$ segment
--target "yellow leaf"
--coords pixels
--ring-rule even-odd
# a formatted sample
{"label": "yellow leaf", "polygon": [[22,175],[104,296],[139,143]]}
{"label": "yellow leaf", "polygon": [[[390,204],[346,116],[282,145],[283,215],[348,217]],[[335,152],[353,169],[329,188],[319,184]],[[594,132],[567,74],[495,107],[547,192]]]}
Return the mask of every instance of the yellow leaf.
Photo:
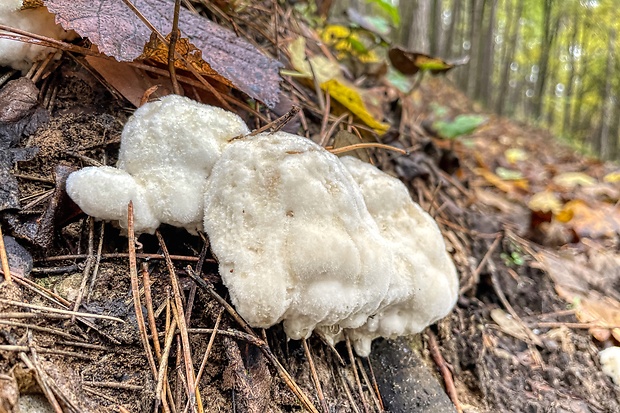
{"label": "yellow leaf", "polygon": [[371,128],[375,129],[379,133],[385,133],[389,129],[389,125],[378,121],[369,113],[364,102],[359,89],[345,80],[343,79],[332,79],[321,84],[321,89],[329,93],[333,98],[344,106]]}
{"label": "yellow leaf", "polygon": [[474,171],[477,175],[484,177],[487,181],[499,189],[505,192],[509,193],[520,190],[527,191],[529,188],[529,184],[527,180],[523,179],[508,181],[503,180],[498,176],[492,172],[485,168],[475,168]]}
{"label": "yellow leaf", "polygon": [[290,54],[291,64],[295,70],[296,70],[305,77],[312,79],[314,74],[320,84],[340,75],[341,74],[341,70],[338,64],[330,61],[330,60],[323,56],[315,56],[307,60],[305,49],[306,45],[306,40],[304,37],[300,36],[291,43],[288,48]]}
{"label": "yellow leaf", "polygon": [[556,216],[557,220],[563,222],[569,222],[576,233],[582,237],[613,237],[620,233],[620,210],[613,205],[602,202],[598,202],[594,205],[590,205],[580,199],[567,202],[562,209]]}
{"label": "yellow leaf", "polygon": [[519,148],[510,148],[505,151],[504,155],[506,159],[509,163],[514,164],[520,161],[523,161],[527,159],[527,153],[523,150]]}
{"label": "yellow leaf", "polygon": [[620,171],[616,171],[608,174],[603,178],[605,182],[610,183],[616,183],[620,182]]}
{"label": "yellow leaf", "polygon": [[556,195],[552,192],[544,191],[534,194],[528,203],[528,207],[533,211],[539,211],[545,213],[550,212],[556,214],[560,212],[562,207],[562,203]]}
{"label": "yellow leaf", "polygon": [[569,190],[574,188],[578,186],[589,186],[595,184],[596,180],[590,176],[584,173],[578,172],[568,172],[557,175],[553,178],[553,182],[557,185],[561,186]]}

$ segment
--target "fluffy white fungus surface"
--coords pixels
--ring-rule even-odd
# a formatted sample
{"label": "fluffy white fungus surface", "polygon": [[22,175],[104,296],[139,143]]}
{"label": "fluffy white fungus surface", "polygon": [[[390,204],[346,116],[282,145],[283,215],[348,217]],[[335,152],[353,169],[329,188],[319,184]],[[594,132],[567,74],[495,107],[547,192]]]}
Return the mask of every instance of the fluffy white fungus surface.
{"label": "fluffy white fungus surface", "polygon": [[282,132],[260,134],[231,141],[233,137],[248,134],[248,128],[238,116],[218,108],[203,105],[179,96],[169,96],[138,109],[124,128],[117,167],[85,168],[69,176],[66,191],[87,214],[127,226],[127,203],[134,201],[135,232],[153,232],[162,222],[195,231],[204,228],[210,239],[212,250],[218,259],[220,275],[239,314],[255,327],[269,327],[282,321],[286,334],[293,339],[308,337],[316,328],[334,343],[349,334],[359,355],[368,356],[373,338],[414,334],[448,314],[458,297],[458,278],[440,232],[434,220],[411,200],[407,188],[398,180],[355,158],[338,158],[308,139]]}
{"label": "fluffy white fungus surface", "polygon": [[194,231],[202,229],[204,188],[209,173],[229,139],[249,132],[245,123],[236,115],[222,109],[201,104],[185,97],[169,95],[156,102],[148,103],[138,109],[128,121],[123,130],[117,167],[85,168],[70,175],[67,181],[67,193],[86,213],[100,219],[119,222],[122,228],[127,228],[127,205],[130,199],[134,204],[134,228],[137,233],[153,233],[162,222]]}
{"label": "fluffy white fungus surface", "polygon": [[357,328],[364,324],[369,316],[375,313],[387,292],[391,274],[394,270],[392,256],[386,253],[387,246],[365,205],[360,189],[338,158],[309,140],[283,132],[264,134],[230,143],[213,169],[205,194],[205,229],[209,236],[213,251],[218,258],[220,273],[237,311],[254,327],[269,327],[283,320],[286,334],[293,339],[307,337],[318,326],[338,325],[344,328]]}
{"label": "fluffy white fungus surface", "polygon": [[602,371],[612,379],[616,385],[620,386],[620,347],[614,346],[606,349],[599,352],[599,359],[602,367]]}
{"label": "fluffy white fungus surface", "polygon": [[453,263],[447,252],[443,239],[435,221],[416,203],[411,199],[408,189],[401,181],[383,172],[374,166],[353,157],[345,156],[340,159],[360,187],[368,210],[377,224],[381,234],[389,245],[387,249],[393,254],[395,268],[390,280],[389,289],[382,302],[379,311],[374,315],[361,327],[349,333],[356,347],[357,354],[369,354],[371,340],[377,337],[393,337],[418,333],[426,327],[447,315],[455,304],[458,297],[458,277]]}
{"label": "fluffy white fungus surface", "polygon": [[[40,7],[21,10],[22,4],[22,0],[0,0],[0,24],[23,30],[59,40],[70,39],[75,38],[75,33],[66,31],[59,25],[55,23],[55,19],[53,14],[49,13],[46,7]],[[0,39],[0,66],[8,66],[21,71],[28,71],[34,62],[44,59],[48,54],[57,52],[55,49],[18,41],[6,39]]]}

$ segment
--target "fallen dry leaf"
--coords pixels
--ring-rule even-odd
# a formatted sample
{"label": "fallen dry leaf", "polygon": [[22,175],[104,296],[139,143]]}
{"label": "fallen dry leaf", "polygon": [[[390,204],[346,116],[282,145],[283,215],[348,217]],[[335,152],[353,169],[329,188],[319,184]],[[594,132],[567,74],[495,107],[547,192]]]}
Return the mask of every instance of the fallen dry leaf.
{"label": "fallen dry leaf", "polygon": [[[278,71],[281,64],[277,61],[266,56],[245,40],[237,37],[235,33],[181,7],[179,18],[179,28],[183,37],[188,38],[191,43],[202,52],[202,60],[220,75],[227,79],[238,89],[272,108],[278,101],[280,77]],[[45,4],[51,12],[56,14],[56,20],[66,29],[72,29],[98,46],[100,51],[121,61],[131,61],[140,57],[144,52],[145,45],[151,40],[151,31],[125,4],[122,0],[46,0]],[[169,34],[172,30],[174,0],[136,0],[132,3],[161,34]]]}
{"label": "fallen dry leaf", "polygon": [[582,200],[572,200],[565,204],[561,210],[557,213],[556,218],[561,222],[568,223],[580,237],[589,237],[594,238],[607,236],[612,237],[620,233],[620,209],[613,205],[601,202],[597,202],[587,203]]}

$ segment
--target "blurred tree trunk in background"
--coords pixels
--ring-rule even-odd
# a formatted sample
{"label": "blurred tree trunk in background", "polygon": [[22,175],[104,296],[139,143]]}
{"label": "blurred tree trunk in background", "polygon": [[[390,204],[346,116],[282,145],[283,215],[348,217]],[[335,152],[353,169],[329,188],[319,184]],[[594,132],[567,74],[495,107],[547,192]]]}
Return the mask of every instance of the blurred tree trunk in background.
{"label": "blurred tree trunk in background", "polygon": [[536,89],[534,92],[533,113],[534,119],[540,119],[542,114],[543,103],[545,87],[548,79],[548,73],[549,57],[551,53],[551,49],[559,27],[559,17],[554,17],[553,8],[554,0],[544,0],[543,5],[543,35],[538,66]]}
{"label": "blurred tree trunk in background", "polygon": [[481,40],[481,68],[479,77],[480,81],[479,94],[478,98],[487,106],[491,101],[491,93],[493,86],[493,77],[495,40],[495,36],[494,32],[496,21],[496,13],[498,0],[487,0],[488,17],[486,20],[486,33]]}
{"label": "blurred tree trunk in background", "polygon": [[616,32],[614,28],[611,28],[609,34],[607,57],[607,64],[604,88],[602,93],[603,99],[603,104],[600,129],[601,131],[599,139],[594,141],[594,148],[596,152],[600,154],[601,158],[608,160],[611,154],[610,149],[610,129],[612,121],[611,117],[613,111],[614,97],[612,94],[612,81],[614,74],[615,48],[616,40]]}
{"label": "blurred tree trunk in background", "polygon": [[580,16],[579,9],[575,8],[570,26],[572,30],[571,40],[566,49],[568,55],[569,71],[566,88],[563,114],[562,127],[561,131],[563,135],[567,135],[569,132],[573,102],[573,89],[576,78],[576,55],[582,48],[581,44],[577,44],[578,38],[578,33],[583,30],[583,20]]}
{"label": "blurred tree trunk in background", "polygon": [[398,37],[403,46],[413,51],[424,53],[430,53],[430,39],[431,33],[430,29],[431,11],[431,0],[409,0],[409,1],[399,1],[399,9],[401,17],[401,29]]}
{"label": "blurred tree trunk in background", "polygon": [[469,12],[471,13],[469,37],[471,59],[469,65],[469,76],[467,82],[467,91],[468,95],[474,97],[479,95],[478,88],[480,75],[478,74],[481,55],[480,50],[481,36],[484,5],[484,0],[470,0],[470,8]]}
{"label": "blurred tree trunk in background", "polygon": [[440,55],[442,48],[442,43],[444,35],[442,20],[443,6],[443,0],[434,0],[430,6],[431,8],[431,33],[429,53],[432,55]]}
{"label": "blurred tree trunk in background", "polygon": [[515,4],[512,1],[507,3],[513,7],[508,8],[506,14],[506,20],[507,24],[504,37],[509,39],[504,41],[504,52],[501,60],[502,70],[496,102],[497,113],[501,115],[504,113],[505,106],[508,99],[508,90],[512,65],[515,60],[515,54],[519,30],[519,23],[521,16],[524,2],[520,1]]}

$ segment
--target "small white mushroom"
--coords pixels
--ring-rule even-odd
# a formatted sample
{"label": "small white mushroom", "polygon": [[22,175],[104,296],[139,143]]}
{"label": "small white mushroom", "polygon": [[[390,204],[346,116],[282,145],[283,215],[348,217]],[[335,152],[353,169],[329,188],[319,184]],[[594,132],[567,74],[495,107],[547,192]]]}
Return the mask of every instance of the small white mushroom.
{"label": "small white mushroom", "polygon": [[209,236],[213,250],[219,261],[220,273],[237,311],[254,327],[269,327],[283,320],[286,334],[294,340],[309,336],[316,326],[340,325],[345,328],[359,328],[375,312],[387,291],[390,275],[393,271],[392,256],[386,253],[386,244],[366,208],[360,190],[337,157],[307,139],[282,132],[264,134],[230,143],[213,169],[205,194],[205,229]]}
{"label": "small white mushroom", "polygon": [[602,371],[612,379],[616,385],[620,386],[620,347],[614,346],[606,349],[599,352],[599,359],[602,367]]}
{"label": "small white mushroom", "polygon": [[[55,18],[53,14],[49,13],[46,7],[38,7],[21,10],[22,4],[22,0],[2,0],[0,3],[0,24],[27,31],[55,39],[62,40],[75,38],[75,33],[66,31],[59,25],[55,23]],[[29,43],[6,39],[0,39],[0,66],[8,66],[23,72],[27,71],[32,66],[33,62],[44,59],[48,54],[57,52],[52,48],[36,45]]]}
{"label": "small white mushroom", "polygon": [[[117,168],[125,172],[116,174],[105,168],[98,172],[89,167],[71,174],[67,183],[67,193],[88,214],[101,219],[118,221],[123,228],[127,227],[127,204],[130,198],[134,200],[135,231],[153,233],[162,222],[194,231],[202,229],[203,213],[203,196],[206,180],[222,149],[232,137],[247,134],[249,130],[246,125],[237,115],[219,108],[201,104],[185,97],[169,95],[156,102],[148,103],[138,109],[128,121],[123,130]],[[137,204],[144,204],[145,208],[137,208]]]}

